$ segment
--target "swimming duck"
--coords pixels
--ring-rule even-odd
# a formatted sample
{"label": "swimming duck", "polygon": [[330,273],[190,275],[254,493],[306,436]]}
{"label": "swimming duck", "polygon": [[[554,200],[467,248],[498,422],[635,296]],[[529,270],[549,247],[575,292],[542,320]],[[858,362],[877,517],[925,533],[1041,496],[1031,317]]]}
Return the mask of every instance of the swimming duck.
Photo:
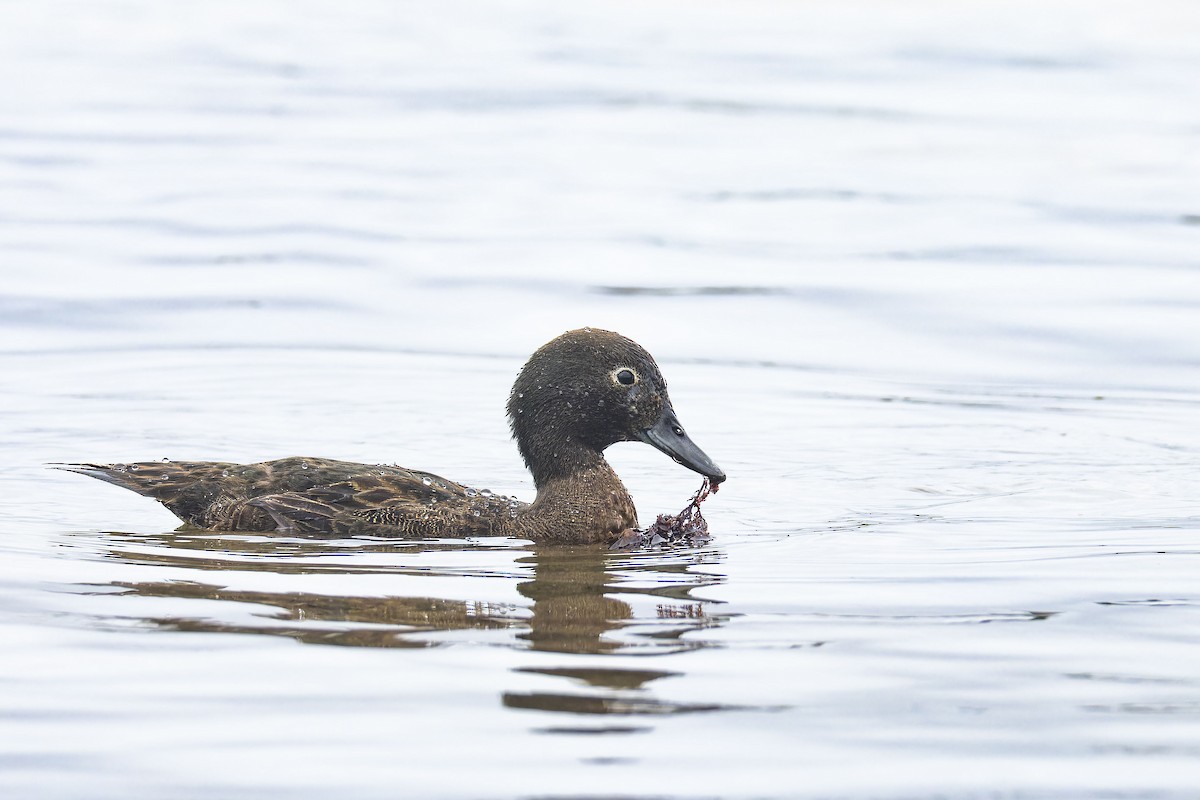
{"label": "swimming duck", "polygon": [[250,464],[166,461],[119,464],[60,464],[58,468],[88,475],[157,499],[185,523],[204,529],[335,535],[369,535],[412,538],[504,535],[544,542],[580,543],[617,541],[638,526],[632,498],[602,453],[615,442],[641,440],[717,484],[727,476],[686,434],[673,409],[661,371],[648,352],[632,340],[610,331],[585,328],[562,334],[537,350],[521,369],[507,402],[511,430],[538,491],[532,504],[473,489],[426,472],[387,465],[370,465],[318,458],[295,457]]}

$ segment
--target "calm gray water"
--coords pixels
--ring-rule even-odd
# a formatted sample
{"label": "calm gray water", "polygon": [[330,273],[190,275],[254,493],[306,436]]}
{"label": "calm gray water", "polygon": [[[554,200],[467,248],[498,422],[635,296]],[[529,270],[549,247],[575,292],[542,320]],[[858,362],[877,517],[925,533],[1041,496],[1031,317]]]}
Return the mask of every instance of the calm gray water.
{"label": "calm gray water", "polygon": [[[1200,16],[1194,2],[645,2],[66,2],[0,3],[0,792],[11,798],[1192,798],[1200,796]],[[704,507],[715,538],[701,549],[616,554],[506,540],[411,542],[178,532],[168,512],[135,494],[42,467],[45,462],[317,456],[404,464],[528,499],[533,491],[502,417],[508,387],[527,354],[562,331],[586,325],[621,330],[657,355],[683,422],[731,478]],[[609,451],[647,521],[683,506],[699,480],[652,449],[630,443]]]}

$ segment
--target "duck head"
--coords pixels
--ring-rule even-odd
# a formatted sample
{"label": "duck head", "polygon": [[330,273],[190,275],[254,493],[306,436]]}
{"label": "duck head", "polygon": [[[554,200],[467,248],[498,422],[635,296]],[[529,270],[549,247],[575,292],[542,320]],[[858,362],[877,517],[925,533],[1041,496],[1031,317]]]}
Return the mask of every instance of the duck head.
{"label": "duck head", "polygon": [[612,332],[587,328],[566,332],[535,351],[521,371],[510,394],[508,409],[512,430],[524,459],[539,486],[554,477],[585,466],[611,444],[622,441],[643,441],[666,453],[677,462],[709,478],[715,484],[725,480],[725,473],[689,438],[673,410],[661,372],[651,355],[634,341]]}

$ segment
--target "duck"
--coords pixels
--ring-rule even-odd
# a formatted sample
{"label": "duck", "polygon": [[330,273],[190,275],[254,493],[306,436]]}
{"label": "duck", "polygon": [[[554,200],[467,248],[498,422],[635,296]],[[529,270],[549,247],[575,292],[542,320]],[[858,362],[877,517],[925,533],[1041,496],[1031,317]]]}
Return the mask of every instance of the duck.
{"label": "duck", "polygon": [[400,538],[465,538],[479,536],[504,536],[544,543],[582,544],[626,540],[637,530],[637,513],[629,492],[604,456],[605,449],[618,442],[639,441],[651,445],[716,486],[727,476],[689,437],[674,411],[662,373],[652,356],[636,342],[617,333],[594,327],[565,332],[536,350],[520,370],[507,401],[508,419],[517,447],[534,480],[536,495],[532,502],[478,490],[428,472],[391,465],[375,465],[312,457],[291,457],[254,463],[171,460],[128,463],[63,463],[49,466],[99,479],[159,501],[188,527],[216,531],[269,532],[318,536],[370,536]]}

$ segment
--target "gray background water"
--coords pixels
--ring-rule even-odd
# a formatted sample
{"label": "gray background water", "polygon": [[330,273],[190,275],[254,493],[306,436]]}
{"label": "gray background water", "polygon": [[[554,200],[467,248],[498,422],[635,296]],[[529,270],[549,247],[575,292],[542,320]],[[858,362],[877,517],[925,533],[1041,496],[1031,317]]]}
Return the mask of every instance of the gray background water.
{"label": "gray background water", "polygon": [[[1195,797],[1200,780],[1200,546],[1200,10],[1191,2],[870,2],[154,3],[2,3],[0,8],[0,788],[11,797]],[[250,460],[298,454],[401,463],[527,498],[533,489],[504,427],[503,400],[523,357],[554,334],[588,324],[633,336],[659,357],[683,422],[732,477],[705,508],[716,539],[702,550],[614,555],[506,540],[432,544],[171,533],[173,517],[141,497],[41,467],[46,461],[187,458]],[[609,451],[644,517],[678,509],[698,482],[652,449],[625,444]]]}

